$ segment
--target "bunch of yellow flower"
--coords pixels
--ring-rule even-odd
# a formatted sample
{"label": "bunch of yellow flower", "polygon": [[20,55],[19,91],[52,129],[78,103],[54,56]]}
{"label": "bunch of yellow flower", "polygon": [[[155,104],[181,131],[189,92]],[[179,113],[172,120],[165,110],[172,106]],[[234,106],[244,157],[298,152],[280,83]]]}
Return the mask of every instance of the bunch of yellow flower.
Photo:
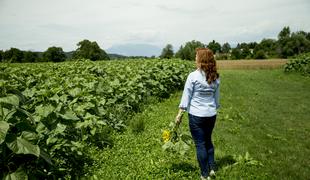
{"label": "bunch of yellow flower", "polygon": [[171,136],[171,132],[168,130],[164,130],[162,134],[162,138],[164,142],[165,143],[166,143],[170,140]]}
{"label": "bunch of yellow flower", "polygon": [[176,152],[182,155],[183,155],[190,149],[191,139],[190,135],[182,133],[181,129],[178,124],[173,123],[175,122],[171,122],[169,126],[169,129],[163,130],[162,135],[162,139],[164,143],[162,147],[163,150],[172,152]]}

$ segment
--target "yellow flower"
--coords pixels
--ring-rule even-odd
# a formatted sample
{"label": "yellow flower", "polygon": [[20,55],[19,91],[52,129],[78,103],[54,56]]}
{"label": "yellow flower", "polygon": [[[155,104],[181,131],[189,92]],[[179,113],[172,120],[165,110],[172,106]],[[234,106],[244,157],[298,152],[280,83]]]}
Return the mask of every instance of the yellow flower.
{"label": "yellow flower", "polygon": [[168,142],[170,140],[171,136],[171,132],[168,130],[164,130],[162,136],[164,143]]}

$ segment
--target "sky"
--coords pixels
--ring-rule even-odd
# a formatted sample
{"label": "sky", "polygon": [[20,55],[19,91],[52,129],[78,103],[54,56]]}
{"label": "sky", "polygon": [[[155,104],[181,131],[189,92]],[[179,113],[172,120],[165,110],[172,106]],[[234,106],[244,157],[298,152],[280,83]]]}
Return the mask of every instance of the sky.
{"label": "sky", "polygon": [[76,50],[78,42],[84,39],[97,42],[100,47],[105,49],[124,44],[146,44],[153,45],[163,48],[167,43],[172,44],[175,50],[188,41],[197,40],[207,44],[213,40],[221,43],[228,42],[232,44],[244,42],[260,41],[264,38],[277,38],[277,34],[281,31],[284,26],[289,26],[292,32],[302,30],[310,33],[310,0],[0,0],[0,49],[4,50],[14,47],[24,50],[43,51],[52,46],[60,46],[66,51]]}

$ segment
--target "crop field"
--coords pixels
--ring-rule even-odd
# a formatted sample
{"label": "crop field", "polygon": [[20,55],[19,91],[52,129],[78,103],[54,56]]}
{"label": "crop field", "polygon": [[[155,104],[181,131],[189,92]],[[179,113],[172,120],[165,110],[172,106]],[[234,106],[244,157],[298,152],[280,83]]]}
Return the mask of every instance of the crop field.
{"label": "crop field", "polygon": [[76,62],[29,64],[1,64],[0,117],[0,141],[1,145],[0,178],[9,177],[24,178],[28,173],[33,177],[43,178],[62,177],[74,178],[83,175],[83,164],[91,163],[92,159],[84,149],[89,146],[103,148],[112,144],[110,133],[114,131],[123,131],[127,124],[126,120],[143,106],[151,97],[162,98],[168,97],[171,92],[181,88],[189,71],[193,68],[193,64],[178,60],[172,61],[150,60],[95,62],[87,60],[81,60]]}
{"label": "crop field", "polygon": [[[170,60],[143,60],[105,61],[95,62],[84,60],[74,62],[23,64],[0,64],[0,178],[23,179],[27,178],[48,179],[56,178],[71,179],[82,177],[89,179],[199,179],[199,171],[193,143],[185,155],[163,151],[162,132],[176,116],[183,86],[188,73],[195,69],[193,62],[174,59]],[[310,135],[310,92],[310,78],[296,73],[285,73],[282,67],[287,60],[247,61],[218,61],[221,80],[220,98],[221,108],[218,115],[213,137],[216,149],[217,179],[307,179],[310,174],[310,143],[308,139]],[[188,133],[188,120],[186,115],[181,126],[184,133]]]}
{"label": "crop field", "polygon": [[218,69],[259,69],[275,69],[283,67],[287,62],[287,60],[285,59],[272,59],[268,60],[219,60],[217,61]]}

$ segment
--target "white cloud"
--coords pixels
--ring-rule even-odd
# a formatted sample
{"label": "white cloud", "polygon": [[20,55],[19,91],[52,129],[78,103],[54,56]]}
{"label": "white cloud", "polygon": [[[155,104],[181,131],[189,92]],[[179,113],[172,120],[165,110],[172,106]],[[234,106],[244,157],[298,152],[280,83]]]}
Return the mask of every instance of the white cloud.
{"label": "white cloud", "polygon": [[219,0],[215,1],[207,0],[136,0],[52,0],[0,0],[0,49],[6,49],[13,47],[24,49],[44,50],[53,45],[61,46],[67,51],[75,49],[78,41],[85,39],[96,41],[102,48],[108,48],[114,45],[128,43],[144,43],[162,46],[172,42],[176,50],[179,45],[194,39],[207,43],[213,39],[222,43],[227,42],[234,43],[238,42],[259,41],[263,38],[275,38],[280,30],[285,26],[290,26],[292,31],[301,30],[310,31],[310,0],[254,0],[250,1],[244,0]]}

